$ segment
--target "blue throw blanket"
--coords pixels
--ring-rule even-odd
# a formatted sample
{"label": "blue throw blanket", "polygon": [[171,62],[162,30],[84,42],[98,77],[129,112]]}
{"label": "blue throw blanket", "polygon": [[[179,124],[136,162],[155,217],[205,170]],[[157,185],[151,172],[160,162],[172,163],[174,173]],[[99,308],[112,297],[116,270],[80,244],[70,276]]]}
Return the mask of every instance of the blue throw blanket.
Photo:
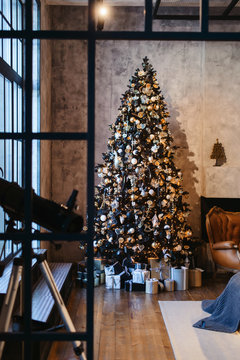
{"label": "blue throw blanket", "polygon": [[223,292],[221,294],[216,300],[202,300],[202,309],[207,312],[212,315],[196,322],[193,326],[198,328],[229,333],[233,333],[239,329],[240,321],[240,272],[239,272],[232,276]]}

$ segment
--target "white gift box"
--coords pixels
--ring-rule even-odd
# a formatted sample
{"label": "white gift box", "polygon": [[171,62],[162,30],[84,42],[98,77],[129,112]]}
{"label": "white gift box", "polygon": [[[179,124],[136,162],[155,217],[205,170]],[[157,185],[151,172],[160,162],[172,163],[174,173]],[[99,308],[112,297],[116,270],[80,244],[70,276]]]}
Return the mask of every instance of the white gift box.
{"label": "white gift box", "polygon": [[188,288],[188,275],[189,269],[183,266],[180,268],[172,267],[171,270],[171,277],[173,281],[174,279],[174,286],[175,290],[187,290]]}
{"label": "white gift box", "polygon": [[112,265],[108,265],[104,267],[105,275],[112,275],[117,274],[119,275],[124,269],[119,262],[117,262]]}
{"label": "white gift box", "polygon": [[133,278],[133,283],[137,283],[144,284],[146,280],[150,278],[150,271],[141,269],[137,269],[135,270],[134,270],[132,274]]}
{"label": "white gift box", "polygon": [[157,294],[158,292],[158,280],[154,278],[150,278],[152,279],[146,279],[146,285],[145,292],[149,294]]}
{"label": "white gift box", "polygon": [[106,275],[105,280],[107,290],[108,289],[121,289],[121,276],[126,273],[125,272],[124,270],[123,272],[117,275]]}
{"label": "white gift box", "polygon": [[114,267],[112,266],[105,266],[104,269],[106,277],[107,276],[114,275],[115,274],[114,269]]}

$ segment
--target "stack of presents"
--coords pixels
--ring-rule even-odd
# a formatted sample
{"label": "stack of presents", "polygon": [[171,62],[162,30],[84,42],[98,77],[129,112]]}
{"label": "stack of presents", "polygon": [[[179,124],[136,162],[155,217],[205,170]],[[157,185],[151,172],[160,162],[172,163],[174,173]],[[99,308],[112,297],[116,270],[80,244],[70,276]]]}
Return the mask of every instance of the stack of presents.
{"label": "stack of presents", "polygon": [[[124,289],[127,291],[143,291],[150,294],[154,294],[164,290],[168,291],[181,290],[186,290],[189,284],[191,286],[201,286],[201,278],[198,277],[201,276],[200,268],[199,270],[188,271],[183,270],[183,274],[188,275],[190,277],[183,281],[183,284],[178,283],[179,279],[175,278],[174,280],[172,269],[166,263],[155,258],[148,258],[148,264],[134,263],[127,264],[124,260],[123,263],[117,262],[108,265],[105,260],[100,258],[94,258],[94,285],[97,286],[105,283],[106,289]],[[87,274],[86,263],[79,264],[77,275],[77,280],[81,282],[83,285],[87,283]]]}

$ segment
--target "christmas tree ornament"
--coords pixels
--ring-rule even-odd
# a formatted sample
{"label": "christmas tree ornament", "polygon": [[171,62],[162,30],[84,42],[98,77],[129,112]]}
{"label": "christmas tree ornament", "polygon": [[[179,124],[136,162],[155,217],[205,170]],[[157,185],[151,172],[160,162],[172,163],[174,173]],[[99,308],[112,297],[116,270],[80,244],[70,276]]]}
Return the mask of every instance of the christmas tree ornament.
{"label": "christmas tree ornament", "polygon": [[142,190],[140,194],[141,194],[142,197],[145,197],[147,195],[146,191]]}
{"label": "christmas tree ornament", "polygon": [[155,153],[159,152],[158,151],[158,147],[159,146],[155,145],[151,147],[151,151]]}
{"label": "christmas tree ornament", "polygon": [[107,217],[105,215],[101,215],[100,219],[102,222],[106,221]]}
{"label": "christmas tree ornament", "polygon": [[118,240],[119,243],[122,244],[124,243],[124,238],[122,237],[121,236]]}
{"label": "christmas tree ornament", "polygon": [[125,216],[120,216],[119,220],[120,218],[120,223],[123,224],[125,220]]}
{"label": "christmas tree ornament", "polygon": [[152,219],[152,223],[153,227],[157,227],[159,224],[158,218],[156,214],[155,214],[153,218]]}
{"label": "christmas tree ornament", "polygon": [[138,247],[138,248],[140,252],[144,250],[145,246],[143,244],[139,244]]}

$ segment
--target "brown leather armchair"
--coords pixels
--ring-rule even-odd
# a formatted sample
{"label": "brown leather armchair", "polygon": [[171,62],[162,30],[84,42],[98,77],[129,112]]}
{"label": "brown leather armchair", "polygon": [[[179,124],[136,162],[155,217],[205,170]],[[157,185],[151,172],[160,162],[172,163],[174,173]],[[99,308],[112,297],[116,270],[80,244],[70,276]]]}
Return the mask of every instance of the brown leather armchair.
{"label": "brown leather armchair", "polygon": [[208,236],[212,257],[215,265],[219,265],[231,269],[235,269],[240,270],[240,256],[239,252],[240,244],[240,212],[232,212],[226,211],[216,206],[210,209],[210,210],[206,216],[206,228]]}

